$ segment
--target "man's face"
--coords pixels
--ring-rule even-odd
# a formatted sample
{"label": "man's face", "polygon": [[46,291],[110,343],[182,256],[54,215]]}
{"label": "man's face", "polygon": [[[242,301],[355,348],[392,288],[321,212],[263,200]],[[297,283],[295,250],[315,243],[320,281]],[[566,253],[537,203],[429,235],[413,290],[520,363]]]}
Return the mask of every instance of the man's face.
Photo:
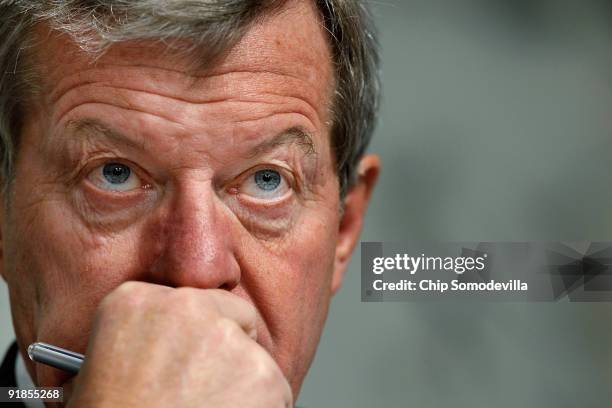
{"label": "man's face", "polygon": [[[329,105],[334,85],[330,50],[313,6],[301,1],[250,30],[222,62],[195,75],[188,62],[159,46],[117,45],[93,65],[67,38],[54,35],[35,51],[38,71],[44,74],[43,95],[29,110],[21,138],[10,207],[2,217],[3,274],[9,286],[14,324],[22,352],[30,342],[43,341],[84,353],[95,310],[102,298],[124,281],[139,280],[176,287],[225,288],[254,304],[258,312],[258,342],[276,359],[296,394],[314,354],[333,291],[338,287],[347,256],[336,247],[352,248],[357,233],[342,234],[338,183],[330,144]],[[61,385],[69,376],[61,371],[28,362],[28,368],[38,385]]]}

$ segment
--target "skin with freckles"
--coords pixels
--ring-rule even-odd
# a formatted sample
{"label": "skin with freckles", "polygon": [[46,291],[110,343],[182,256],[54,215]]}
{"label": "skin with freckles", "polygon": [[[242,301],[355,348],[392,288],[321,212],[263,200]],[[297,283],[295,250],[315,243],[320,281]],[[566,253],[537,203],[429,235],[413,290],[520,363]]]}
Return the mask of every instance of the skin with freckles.
{"label": "skin with freckles", "polygon": [[[240,340],[228,341],[228,350],[217,350],[214,371],[233,373],[231,365],[243,365],[240,349],[261,357],[268,369],[278,368],[292,393],[295,399],[315,352],[332,294],[339,288],[349,257],[357,241],[367,203],[380,167],[375,156],[363,156],[357,184],[348,193],[342,212],[330,138],[330,107],[334,86],[330,49],[314,6],[306,2],[290,2],[282,10],[257,24],[214,66],[195,71],[188,58],[176,55],[153,43],[127,43],[115,45],[95,63],[64,36],[38,26],[36,35],[45,42],[33,52],[35,64],[44,75],[43,92],[30,106],[22,132],[8,208],[2,212],[2,275],[8,284],[15,329],[22,356],[30,342],[43,341],[86,354],[92,365],[107,360],[102,348],[128,354],[147,346],[129,347],[142,332],[156,333],[157,349],[179,354],[188,349],[207,360],[214,349],[198,345],[199,337],[211,336],[207,326],[218,320],[237,322],[243,330],[227,329]],[[26,360],[27,369],[39,386],[65,386],[66,398],[100,379],[104,370],[89,368],[77,388],[67,373]],[[253,329],[241,323],[252,311]],[[147,378],[147,367],[142,366],[137,376]],[[140,281],[137,286],[119,286],[127,281]],[[245,302],[234,308],[235,299]],[[184,358],[182,367],[193,362]]]}

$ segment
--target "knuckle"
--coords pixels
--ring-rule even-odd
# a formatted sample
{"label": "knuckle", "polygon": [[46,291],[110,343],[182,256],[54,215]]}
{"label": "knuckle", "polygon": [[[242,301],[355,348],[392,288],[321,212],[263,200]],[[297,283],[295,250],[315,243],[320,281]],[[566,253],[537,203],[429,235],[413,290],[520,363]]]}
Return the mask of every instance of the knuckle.
{"label": "knuckle", "polygon": [[144,286],[145,285],[141,282],[135,281],[124,281],[126,282],[122,282],[115,290],[115,294],[116,293],[124,295],[129,295],[141,290]]}
{"label": "knuckle", "polygon": [[207,299],[210,303],[218,308],[222,309],[224,304],[229,302],[240,310],[241,314],[249,317],[251,316],[256,317],[256,310],[254,306],[250,302],[243,298],[234,294],[230,293],[225,290],[219,289],[211,289],[206,291],[207,295]]}
{"label": "knuckle", "polygon": [[116,301],[120,302],[123,301],[127,301],[140,298],[139,294],[143,291],[143,287],[142,283],[138,282],[131,281],[127,281],[122,283],[110,293],[110,295],[106,297],[111,301]]}
{"label": "knuckle", "polygon": [[279,391],[282,387],[285,379],[279,368],[269,355],[263,351],[259,353],[253,353],[254,357],[252,364],[254,375],[260,385],[266,389]]}
{"label": "knuckle", "polygon": [[258,316],[257,313],[255,306],[247,301],[243,299],[240,299],[244,302],[245,306],[243,310],[243,314],[246,321],[252,325],[254,327],[257,321]]}
{"label": "knuckle", "polygon": [[[249,379],[247,389],[252,390],[262,399],[262,406],[283,408],[293,407],[292,403],[293,399],[291,388],[281,369],[270,355],[262,348],[254,342],[248,342],[252,347],[244,347],[242,356],[247,357],[243,362],[246,369],[244,373],[245,377]],[[256,390],[265,390],[265,394],[261,394],[255,391]]]}
{"label": "knuckle", "polygon": [[178,288],[170,291],[164,300],[160,305],[162,309],[172,313],[176,316],[188,315],[202,310],[201,300],[188,288]]}
{"label": "knuckle", "polygon": [[236,344],[239,340],[243,333],[241,329],[237,323],[230,319],[225,317],[221,317],[216,320],[214,327],[214,331],[215,337],[221,342],[218,344],[224,344],[229,345]]}

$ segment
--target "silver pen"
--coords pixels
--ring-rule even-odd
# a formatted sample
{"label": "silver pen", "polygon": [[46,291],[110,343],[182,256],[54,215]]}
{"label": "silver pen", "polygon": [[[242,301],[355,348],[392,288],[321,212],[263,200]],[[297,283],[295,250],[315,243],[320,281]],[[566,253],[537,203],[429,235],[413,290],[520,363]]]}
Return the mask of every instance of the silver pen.
{"label": "silver pen", "polygon": [[78,373],[84,359],[84,355],[77,353],[55,346],[46,343],[38,342],[34,342],[28,348],[28,353],[29,357],[32,361],[42,363],[74,374]]}

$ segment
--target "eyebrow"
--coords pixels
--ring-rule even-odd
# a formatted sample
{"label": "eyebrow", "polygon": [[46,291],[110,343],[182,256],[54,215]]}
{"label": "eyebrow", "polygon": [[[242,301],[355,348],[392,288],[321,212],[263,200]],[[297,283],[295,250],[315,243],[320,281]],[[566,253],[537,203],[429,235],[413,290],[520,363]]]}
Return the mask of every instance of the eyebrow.
{"label": "eyebrow", "polygon": [[[299,147],[303,152],[305,156],[318,156],[313,139],[310,133],[301,127],[297,126],[288,129],[280,133],[268,140],[264,140],[249,150],[245,155],[249,159],[272,151],[279,146],[293,144]],[[144,140],[140,143],[125,135],[110,128],[98,120],[89,118],[72,121],[70,121],[66,127],[76,133],[82,133],[88,136],[98,135],[118,144],[124,145],[144,151]]]}
{"label": "eyebrow", "polygon": [[246,157],[252,158],[264,154],[273,150],[277,147],[283,145],[289,145],[294,144],[302,150],[305,156],[316,156],[317,154],[312,136],[306,131],[300,127],[293,127],[278,134],[269,140],[266,140],[260,143],[250,150]]}
{"label": "eyebrow", "polygon": [[100,136],[109,140],[115,143],[143,150],[144,148],[144,140],[140,143],[138,143],[134,140],[112,129],[96,119],[87,118],[85,119],[73,120],[67,124],[66,129],[72,130],[75,134],[82,134],[87,137]]}

